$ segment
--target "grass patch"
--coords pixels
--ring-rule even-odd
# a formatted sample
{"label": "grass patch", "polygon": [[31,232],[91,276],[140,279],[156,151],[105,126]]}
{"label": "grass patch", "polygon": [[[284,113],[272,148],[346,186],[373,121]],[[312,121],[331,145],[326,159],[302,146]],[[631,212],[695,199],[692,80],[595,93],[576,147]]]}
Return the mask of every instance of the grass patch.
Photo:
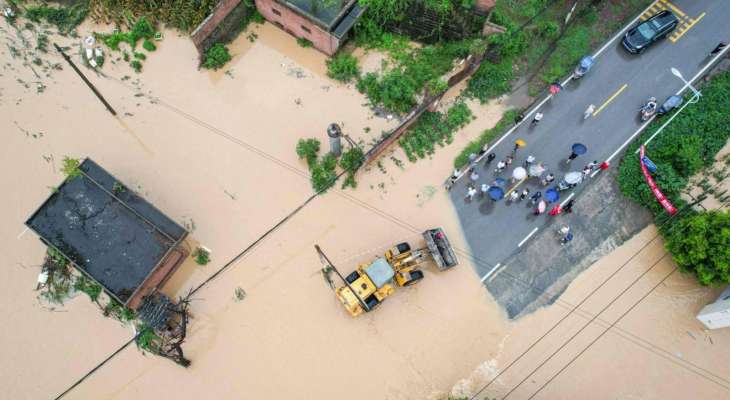
{"label": "grass patch", "polygon": [[302,47],[304,48],[308,48],[313,47],[313,43],[309,40],[304,38],[299,38],[299,36],[296,40],[297,44]]}
{"label": "grass patch", "polygon": [[490,142],[503,132],[509,126],[514,123],[514,118],[519,112],[515,110],[507,110],[494,127],[487,129],[476,139],[470,142],[454,160],[454,167],[459,169],[468,164],[468,158],[470,154],[479,152],[484,145]]}
{"label": "grass patch", "polygon": [[201,247],[198,247],[192,254],[192,256],[197,264],[201,265],[205,265],[209,263],[210,261],[210,255],[209,251]]}

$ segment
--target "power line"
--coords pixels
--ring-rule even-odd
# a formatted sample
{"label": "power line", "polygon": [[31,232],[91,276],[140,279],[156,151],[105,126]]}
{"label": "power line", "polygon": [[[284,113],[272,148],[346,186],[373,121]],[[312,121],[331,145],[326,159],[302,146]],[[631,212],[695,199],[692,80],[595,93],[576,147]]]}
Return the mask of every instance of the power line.
{"label": "power line", "polygon": [[615,321],[597,337],[586,347],[574,357],[554,375],[547,381],[534,393],[528,398],[528,400],[532,399],[539,393],[579,357],[588,349],[591,347],[607,332],[620,321],[650,294],[658,287],[676,271],[679,267],[674,267],[669,273],[636,302]]}
{"label": "power line", "polygon": [[[611,306],[617,300],[631,288],[639,280],[651,270],[665,257],[670,253],[666,252],[659,260],[654,263],[645,271],[632,281],[633,282],[618,294],[620,295],[617,296],[597,313],[589,322],[582,327],[552,353],[521,381],[509,391],[508,390],[507,394],[502,398],[505,399],[527,380],[530,377],[569,343],[588,326],[601,314]],[[604,333],[612,328],[619,320],[614,321]],[[726,386],[719,384],[727,389],[730,389]],[[728,204],[721,205],[720,209]],[[629,309],[630,312],[636,304]],[[621,318],[626,314],[624,313]],[[646,294],[642,299],[646,297]],[[686,225],[684,228],[687,229]],[[604,334],[602,332],[601,336]],[[543,338],[541,336],[540,340]],[[472,399],[475,397],[473,395]]]}

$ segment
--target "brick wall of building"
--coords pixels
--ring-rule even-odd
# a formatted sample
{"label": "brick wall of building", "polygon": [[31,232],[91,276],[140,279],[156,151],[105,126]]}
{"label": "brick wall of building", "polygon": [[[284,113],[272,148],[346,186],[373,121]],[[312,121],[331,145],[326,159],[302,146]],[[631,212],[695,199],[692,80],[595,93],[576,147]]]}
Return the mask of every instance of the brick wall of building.
{"label": "brick wall of building", "polygon": [[213,11],[199,26],[195,28],[191,34],[191,39],[196,47],[202,62],[205,52],[214,44],[218,42],[230,42],[238,32],[243,20],[249,11],[242,0],[220,0]]}
{"label": "brick wall of building", "polygon": [[339,40],[331,34],[306,18],[298,14],[289,8],[280,4],[274,0],[255,0],[256,6],[259,12],[269,21],[297,37],[306,39],[312,42],[314,47],[326,54],[330,56],[335,54],[339,46]]}

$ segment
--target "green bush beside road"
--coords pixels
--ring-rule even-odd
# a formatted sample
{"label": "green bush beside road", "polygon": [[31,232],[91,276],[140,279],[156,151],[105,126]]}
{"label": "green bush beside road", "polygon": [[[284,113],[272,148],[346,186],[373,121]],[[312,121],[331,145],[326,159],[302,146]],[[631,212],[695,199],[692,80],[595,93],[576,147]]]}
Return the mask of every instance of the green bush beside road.
{"label": "green bush beside road", "polygon": [[635,152],[665,121],[660,119],[649,126],[635,142],[630,145],[619,167],[619,187],[625,196],[649,208],[662,228],[661,230],[667,241],[667,248],[672,254],[676,262],[686,271],[693,271],[702,285],[730,283],[730,217],[727,212],[698,212],[686,208],[686,202],[679,196],[687,187],[691,177],[714,163],[716,155],[730,137],[730,116],[727,112],[730,107],[730,72],[725,72],[716,76],[701,89],[703,95],[698,103],[689,105],[647,146],[647,156],[657,165],[656,182],[667,197],[680,211],[667,225],[662,223],[667,220],[667,215],[658,203],[645,181],[641,171],[638,156]]}

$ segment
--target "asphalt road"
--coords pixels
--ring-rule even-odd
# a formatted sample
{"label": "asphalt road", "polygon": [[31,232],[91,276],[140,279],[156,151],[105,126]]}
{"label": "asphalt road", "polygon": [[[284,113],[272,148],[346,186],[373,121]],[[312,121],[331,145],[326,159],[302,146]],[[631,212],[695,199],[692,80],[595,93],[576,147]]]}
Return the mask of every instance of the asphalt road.
{"label": "asphalt road", "polygon": [[[617,167],[620,156],[617,152],[641,127],[638,110],[650,96],[655,96],[659,103],[682,88],[685,84],[670,72],[670,67],[676,67],[688,81],[710,61],[708,54],[720,40],[730,40],[730,8],[725,0],[675,0],[671,3],[682,21],[672,36],[656,44],[640,55],[629,54],[621,45],[621,37],[608,44],[596,58],[595,66],[583,78],[569,82],[562,91],[538,108],[545,115],[539,125],[529,128],[530,116],[493,150],[497,157],[488,168],[482,160],[476,168],[480,176],[477,187],[483,183],[491,184],[496,177],[493,171],[497,162],[510,154],[516,139],[523,139],[528,144],[518,151],[512,166],[499,175],[504,178],[511,176],[512,168],[521,165],[528,155],[533,155],[557,176],[556,183],[567,172],[580,169],[593,160],[604,161],[613,156],[612,169]],[[465,201],[469,176],[463,176],[451,189],[450,195],[473,255],[478,258],[477,271],[480,277],[501,273],[503,261],[531,243],[527,236],[547,229],[551,217],[546,214],[534,217],[528,201],[509,204],[504,200],[497,202],[476,197],[472,202]],[[585,144],[589,151],[569,164],[565,163],[572,144],[577,142]],[[546,190],[532,177],[518,188],[529,187],[532,193]],[[583,120],[583,113],[590,103],[601,109],[596,116]],[[573,190],[578,191],[593,183],[588,179]],[[563,191],[560,202],[566,199],[572,191]],[[662,1],[658,5],[669,7]],[[582,201],[578,195],[576,202]]]}

